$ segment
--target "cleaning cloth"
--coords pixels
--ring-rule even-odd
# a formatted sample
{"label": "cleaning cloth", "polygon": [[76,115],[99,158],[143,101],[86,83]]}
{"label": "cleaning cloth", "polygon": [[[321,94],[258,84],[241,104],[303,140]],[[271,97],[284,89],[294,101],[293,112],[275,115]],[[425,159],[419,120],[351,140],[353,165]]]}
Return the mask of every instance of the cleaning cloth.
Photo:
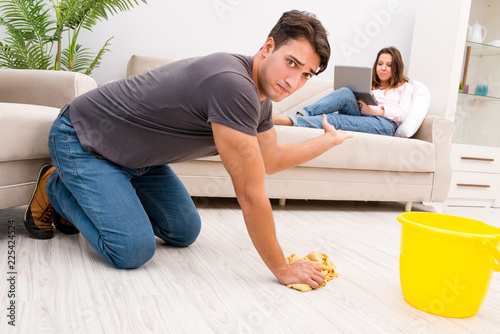
{"label": "cleaning cloth", "polygon": [[[335,271],[336,265],[329,258],[327,254],[316,252],[318,251],[313,251],[304,258],[302,258],[296,254],[293,254],[286,258],[286,263],[291,264],[298,261],[309,261],[315,263],[321,267],[321,271],[325,278],[323,282],[319,287],[322,287],[326,285],[326,283],[334,278],[338,277],[338,275]],[[288,287],[304,292],[312,290],[311,286],[307,284],[289,284]]]}

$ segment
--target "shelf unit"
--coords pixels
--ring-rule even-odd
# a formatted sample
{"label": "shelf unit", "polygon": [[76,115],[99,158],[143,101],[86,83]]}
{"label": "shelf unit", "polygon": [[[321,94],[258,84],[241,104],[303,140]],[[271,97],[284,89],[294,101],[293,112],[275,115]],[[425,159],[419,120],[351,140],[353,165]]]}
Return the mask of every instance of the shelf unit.
{"label": "shelf unit", "polygon": [[480,99],[495,101],[500,101],[500,97],[492,96],[483,96],[474,94],[459,92],[459,97],[467,98]]}
{"label": "shelf unit", "polygon": [[[453,172],[447,201],[446,205],[500,207],[500,132],[498,128],[500,121],[500,47],[467,41],[465,45],[463,73],[457,105],[455,120],[456,129],[452,140],[451,159]],[[488,92],[486,96],[476,95],[474,87],[478,85],[488,85]],[[468,93],[461,92],[466,84],[470,84]]]}

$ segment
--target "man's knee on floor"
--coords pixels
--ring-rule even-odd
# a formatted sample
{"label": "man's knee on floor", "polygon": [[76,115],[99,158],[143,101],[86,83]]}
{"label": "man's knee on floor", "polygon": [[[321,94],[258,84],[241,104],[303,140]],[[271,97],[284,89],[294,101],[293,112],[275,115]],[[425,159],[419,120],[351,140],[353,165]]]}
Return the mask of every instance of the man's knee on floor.
{"label": "man's knee on floor", "polygon": [[176,244],[175,245],[179,247],[186,247],[194,243],[196,240],[200,232],[199,230],[195,231],[190,231],[191,233],[185,235],[177,240],[175,240]]}
{"label": "man's knee on floor", "polygon": [[149,261],[153,256],[156,250],[156,239],[153,237],[142,238],[139,236],[131,236],[121,244],[109,249],[108,254],[111,259],[112,264],[119,269],[131,269],[139,267]]}
{"label": "man's knee on floor", "polygon": [[190,220],[189,223],[186,223],[182,231],[171,231],[164,233],[158,230],[156,232],[158,237],[165,241],[167,244],[178,247],[186,247],[194,243],[199,235],[201,230],[201,219],[199,217]]}

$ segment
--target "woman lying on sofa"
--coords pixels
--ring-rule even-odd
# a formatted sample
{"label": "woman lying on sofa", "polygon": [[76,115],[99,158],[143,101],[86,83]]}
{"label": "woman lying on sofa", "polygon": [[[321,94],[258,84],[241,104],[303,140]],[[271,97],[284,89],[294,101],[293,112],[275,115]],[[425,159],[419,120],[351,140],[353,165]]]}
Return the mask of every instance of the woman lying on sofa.
{"label": "woman lying on sofa", "polygon": [[394,47],[380,49],[373,67],[372,91],[378,102],[378,106],[368,105],[362,101],[357,101],[352,91],[348,88],[343,88],[336,90],[314,103],[298,111],[296,116],[289,116],[273,115],[274,125],[283,125],[318,128],[322,128],[322,120],[323,114],[327,115],[328,122],[337,129],[386,135],[392,136],[408,115],[410,108],[413,88],[404,74],[404,66],[401,55],[398,49]]}

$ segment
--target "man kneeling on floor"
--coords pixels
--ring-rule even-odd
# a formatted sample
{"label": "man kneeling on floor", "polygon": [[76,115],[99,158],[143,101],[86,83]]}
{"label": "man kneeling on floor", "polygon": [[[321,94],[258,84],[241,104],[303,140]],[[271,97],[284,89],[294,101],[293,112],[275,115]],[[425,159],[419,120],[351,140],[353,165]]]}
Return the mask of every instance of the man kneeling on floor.
{"label": "man kneeling on floor", "polygon": [[76,98],[64,108],[54,122],[49,135],[49,149],[54,166],[45,166],[40,173],[36,189],[25,216],[25,225],[34,237],[42,239],[52,237],[52,222],[66,233],[81,233],[91,246],[105,259],[118,268],[137,268],[154,256],[156,245],[155,235],[172,246],[188,246],[196,240],[201,228],[200,217],[188,192],[168,164],[218,154],[231,178],[249,235],[260,256],[281,284],[303,283],[315,288],[325,279],[318,265],[305,261],[287,264],[276,236],[271,206],[264,187],[265,176],[301,164],[318,156],[351,136],[323,121],[324,135],[298,144],[278,145],[272,118],[272,101],[281,101],[303,86],[309,79],[325,70],[330,56],[330,47],[325,29],[315,16],[306,12],[292,11],[284,13],[259,51],[253,56],[219,53],[203,57],[181,60],[133,77],[107,84]]}

